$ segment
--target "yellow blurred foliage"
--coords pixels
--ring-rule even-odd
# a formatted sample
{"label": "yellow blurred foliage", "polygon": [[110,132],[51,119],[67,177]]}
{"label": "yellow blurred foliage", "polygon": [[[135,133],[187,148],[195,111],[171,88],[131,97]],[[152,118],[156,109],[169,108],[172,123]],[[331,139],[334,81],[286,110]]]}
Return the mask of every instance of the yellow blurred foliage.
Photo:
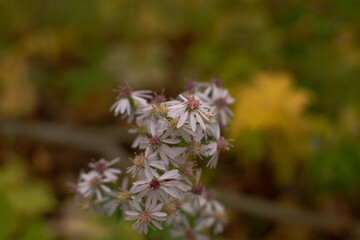
{"label": "yellow blurred foliage", "polygon": [[233,129],[236,136],[241,130],[246,129],[258,130],[263,129],[270,129],[275,128],[287,131],[293,131],[300,126],[304,126],[306,121],[303,116],[304,109],[310,101],[310,94],[304,90],[296,89],[294,85],[293,79],[288,73],[280,73],[276,74],[270,73],[261,73],[255,77],[252,83],[240,89],[236,97],[236,102]]}
{"label": "yellow blurred foliage", "polygon": [[17,50],[25,55],[29,57],[36,55],[50,61],[56,60],[60,58],[64,53],[70,53],[74,50],[76,43],[76,33],[61,29],[53,29],[37,33],[33,33],[29,34],[22,39],[17,45]]}
{"label": "yellow blurred foliage", "polygon": [[5,117],[12,118],[20,117],[30,113],[35,109],[37,101],[37,97],[35,85],[31,80],[29,76],[29,72],[30,68],[29,63],[31,57],[39,57],[49,61],[55,61],[65,54],[72,51],[76,44],[76,38],[74,34],[62,29],[56,29],[42,32],[40,33],[32,33],[25,36],[17,42],[16,42],[11,50],[4,54],[0,60],[0,114]]}
{"label": "yellow blurred foliage", "polygon": [[304,113],[307,106],[310,102],[310,93],[305,90],[299,89],[295,87],[293,78],[288,73],[261,73],[256,76],[251,83],[241,87],[236,95],[236,101],[232,131],[233,137],[237,139],[241,161],[242,164],[251,164],[255,161],[260,160],[267,159],[273,163],[276,181],[282,185],[286,185],[290,183],[294,177],[301,161],[304,160],[309,152],[309,131],[311,126],[307,118]]}
{"label": "yellow blurred foliage", "polygon": [[350,136],[356,137],[355,138],[360,136],[360,112],[358,107],[353,105],[348,105],[346,106],[345,106],[340,115],[340,125],[342,132]]}
{"label": "yellow blurred foliage", "polygon": [[147,32],[160,34],[164,34],[166,31],[166,29],[163,24],[163,20],[159,14],[154,6],[148,4],[144,4],[139,10],[139,14],[137,20],[139,26],[143,26],[147,31]]}
{"label": "yellow blurred foliage", "polygon": [[12,118],[22,116],[31,113],[35,109],[36,105],[36,93],[35,88],[33,84],[29,78],[29,71],[28,66],[25,60],[21,55],[15,54],[10,54],[0,59],[0,114],[4,117],[8,117]]}
{"label": "yellow blurred foliage", "polygon": [[98,6],[99,12],[102,18],[111,21],[113,21],[115,17],[119,14],[119,7],[121,3],[121,1],[113,0],[98,0],[97,4]]}

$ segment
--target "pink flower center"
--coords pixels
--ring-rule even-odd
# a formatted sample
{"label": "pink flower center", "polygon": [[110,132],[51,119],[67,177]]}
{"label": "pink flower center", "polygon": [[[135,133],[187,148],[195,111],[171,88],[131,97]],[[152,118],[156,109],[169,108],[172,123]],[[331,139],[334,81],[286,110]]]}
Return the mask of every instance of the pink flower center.
{"label": "pink flower center", "polygon": [[76,184],[71,184],[69,187],[70,193],[75,194],[78,190],[78,188]]}
{"label": "pink flower center", "polygon": [[221,97],[217,99],[217,102],[218,106],[222,107],[226,107],[228,105],[226,99],[222,97]]}
{"label": "pink flower center", "polygon": [[138,220],[140,224],[146,224],[150,223],[151,219],[151,216],[149,212],[147,211],[142,211],[138,213],[140,214],[139,215]]}
{"label": "pink flower center", "polygon": [[160,143],[160,139],[157,137],[151,137],[149,141],[150,147],[153,149],[157,149],[159,147]]}
{"label": "pink flower center", "polygon": [[194,98],[195,97],[189,97],[187,100],[187,105],[190,110],[198,110],[200,106],[200,102],[199,100]]}
{"label": "pink flower center", "polygon": [[154,101],[156,104],[160,104],[164,102],[165,102],[165,100],[164,96],[160,95],[157,95],[154,100]]}
{"label": "pink flower center", "polygon": [[155,178],[150,182],[150,188],[151,190],[155,190],[159,189],[160,185],[161,185],[159,180]]}
{"label": "pink flower center", "polygon": [[132,90],[130,86],[125,86],[121,87],[119,94],[122,96],[126,97],[130,97],[130,96],[132,92]]}
{"label": "pink flower center", "polygon": [[191,91],[195,89],[195,83],[193,82],[191,82],[187,84],[185,88],[186,90],[190,92]]}
{"label": "pink flower center", "polygon": [[226,151],[230,149],[229,146],[230,145],[228,140],[224,139],[226,138],[221,137],[217,142],[218,148],[221,151]]}
{"label": "pink flower center", "polygon": [[192,190],[195,194],[200,195],[202,194],[203,189],[202,185],[198,184],[194,186]]}
{"label": "pink flower center", "polygon": [[95,163],[95,170],[99,172],[100,172],[104,171],[106,167],[106,163],[102,162],[103,161],[99,161]]}
{"label": "pink flower center", "polygon": [[211,78],[212,83],[219,87],[222,86],[223,83],[221,79],[217,77],[212,77],[214,78]]}

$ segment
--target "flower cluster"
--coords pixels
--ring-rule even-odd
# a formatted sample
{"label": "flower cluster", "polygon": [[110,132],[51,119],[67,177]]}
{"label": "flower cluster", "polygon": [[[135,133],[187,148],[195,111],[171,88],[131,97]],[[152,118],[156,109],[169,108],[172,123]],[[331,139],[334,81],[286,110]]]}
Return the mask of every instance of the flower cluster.
{"label": "flower cluster", "polygon": [[113,167],[120,159],[109,161],[103,159],[89,164],[92,170],[87,173],[82,172],[75,190],[80,200],[92,206],[97,210],[111,216],[119,208],[125,220],[136,220],[132,227],[142,233],[147,233],[149,227],[156,229],[162,229],[163,223],[169,226],[171,237],[187,239],[208,239],[207,231],[212,230],[214,235],[222,232],[226,219],[225,209],[221,203],[214,199],[214,194],[206,190],[200,182],[202,165],[211,168],[215,168],[218,162],[220,152],[228,150],[231,146],[231,139],[227,139],[221,136],[221,130],[225,129],[231,119],[232,113],[229,107],[234,101],[227,89],[222,88],[222,83],[220,79],[214,77],[210,83],[192,82],[187,85],[184,91],[175,99],[166,101],[164,94],[158,95],[154,94],[150,91],[133,91],[129,85],[120,87],[117,100],[111,108],[114,112],[115,116],[120,115],[135,126],[129,131],[138,135],[131,146],[141,150],[131,158],[131,165],[126,172],[132,178],[130,190],[128,186],[129,179],[125,176],[120,189],[114,190],[121,170]]}

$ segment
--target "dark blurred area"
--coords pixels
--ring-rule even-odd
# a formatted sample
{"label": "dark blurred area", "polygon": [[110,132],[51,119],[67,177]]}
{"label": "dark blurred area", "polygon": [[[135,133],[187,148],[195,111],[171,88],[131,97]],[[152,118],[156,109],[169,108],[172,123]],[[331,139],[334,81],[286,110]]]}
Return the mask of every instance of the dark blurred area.
{"label": "dark blurred area", "polygon": [[[235,140],[231,151],[221,155],[217,169],[204,171],[203,182],[210,188],[233,193],[237,196],[254,196],[258,200],[265,201],[263,212],[256,211],[256,204],[236,206],[229,204],[229,221],[224,234],[213,239],[251,239],[268,240],[281,239],[308,240],[359,239],[360,225],[356,220],[360,217],[360,42],[359,0],[302,1],[298,0],[230,0],[226,1],[204,0],[143,1],[107,0],[32,0],[22,1],[0,0],[0,239],[42,240],[99,239],[146,239],[131,229],[131,223],[120,220],[110,220],[92,213],[74,211],[69,184],[77,181],[79,170],[86,169],[89,160],[103,157],[112,158],[121,153],[123,162],[127,162],[126,155],[132,152],[129,146],[134,136],[127,134],[126,124],[108,110],[115,100],[116,94],[113,89],[127,81],[134,89],[150,89],[160,93],[164,89],[166,97],[174,97],[183,90],[186,83],[193,80],[206,81],[215,76],[220,77],[236,99],[233,123],[225,134]],[[230,196],[219,196],[226,203],[233,202]],[[147,239],[166,239],[164,235],[155,235]],[[296,210],[295,216],[285,211],[288,207]],[[310,213],[310,219],[302,217]],[[334,223],[326,219],[337,219]]]}

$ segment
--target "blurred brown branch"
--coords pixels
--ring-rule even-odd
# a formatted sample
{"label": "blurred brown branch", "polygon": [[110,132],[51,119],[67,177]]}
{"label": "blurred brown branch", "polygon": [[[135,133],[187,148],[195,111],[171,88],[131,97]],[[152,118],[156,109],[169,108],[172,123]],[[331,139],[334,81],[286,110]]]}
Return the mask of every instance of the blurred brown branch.
{"label": "blurred brown branch", "polygon": [[226,205],[237,211],[242,213],[256,216],[278,222],[301,225],[312,229],[335,233],[348,233],[352,238],[350,239],[360,239],[360,222],[350,218],[337,216],[300,208],[290,206],[274,202],[257,197],[227,191],[225,192],[221,192],[222,200]]}
{"label": "blurred brown branch", "polygon": [[[69,127],[56,124],[46,123],[32,123],[16,122],[0,121],[0,134],[6,136],[29,140],[45,144],[52,144],[100,154],[109,158],[120,156],[126,160],[130,153],[121,146],[122,143],[128,143],[133,137],[128,134],[126,129],[113,126],[104,128]],[[228,191],[221,193],[224,203],[232,209],[239,212],[268,219],[272,221],[283,222],[301,225],[317,230],[321,230],[331,232],[347,232],[355,239],[360,239],[360,222],[347,218],[342,218],[337,216],[324,214],[319,212],[293,207],[248,195]],[[121,161],[122,167],[126,167],[128,161]]]}
{"label": "blurred brown branch", "polygon": [[[16,122],[0,121],[0,134],[21,139],[26,139],[40,143],[67,147],[83,151],[95,153],[111,159],[111,158],[120,157],[126,160],[129,156],[129,152],[122,147],[122,144],[127,143],[133,138],[128,134],[126,129],[118,127],[94,128],[62,126],[58,124],[48,123],[36,123]],[[122,167],[126,167],[126,161],[121,161]]]}

